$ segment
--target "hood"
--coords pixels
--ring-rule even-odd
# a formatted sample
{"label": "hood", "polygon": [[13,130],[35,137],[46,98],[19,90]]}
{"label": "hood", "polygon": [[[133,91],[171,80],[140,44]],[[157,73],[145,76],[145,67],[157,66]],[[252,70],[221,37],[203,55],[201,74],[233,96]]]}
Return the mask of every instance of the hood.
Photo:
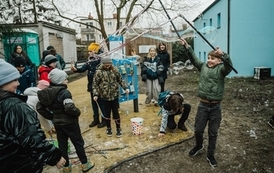
{"label": "hood", "polygon": [[58,86],[56,87],[52,87],[46,88],[37,92],[38,100],[39,98],[40,103],[46,106],[48,106],[52,104],[55,100],[57,98],[58,94],[61,90],[65,89],[65,87]]}
{"label": "hood", "polygon": [[24,95],[31,96],[37,96],[37,92],[40,90],[42,90],[37,87],[30,87],[28,88],[24,91]]}

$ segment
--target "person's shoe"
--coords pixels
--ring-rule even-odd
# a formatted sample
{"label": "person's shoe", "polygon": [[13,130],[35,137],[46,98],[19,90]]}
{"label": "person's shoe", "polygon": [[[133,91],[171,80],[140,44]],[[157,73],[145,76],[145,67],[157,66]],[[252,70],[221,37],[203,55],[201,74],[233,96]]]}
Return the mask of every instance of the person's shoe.
{"label": "person's shoe", "polygon": [[194,156],[198,154],[200,150],[204,149],[203,148],[203,146],[199,147],[195,146],[189,153],[190,156]]}
{"label": "person's shoe", "polygon": [[107,136],[111,137],[112,135],[112,133],[111,128],[107,128],[106,132]]}
{"label": "person's shoe", "polygon": [[106,122],[104,121],[102,122],[96,126],[98,127],[96,128],[102,128],[106,126]]}
{"label": "person's shoe", "polygon": [[270,127],[274,129],[274,121],[271,119],[268,123]]}
{"label": "person's shoe", "polygon": [[94,127],[100,123],[98,120],[94,120],[89,126],[90,128],[93,127]]}
{"label": "person's shoe", "polygon": [[70,163],[66,168],[64,165],[63,169],[63,173],[71,173],[72,171],[72,165]]}
{"label": "person's shoe", "polygon": [[214,156],[207,156],[207,158],[206,158],[209,163],[212,167],[216,167],[217,165],[217,161],[216,161]]}
{"label": "person's shoe", "polygon": [[187,131],[187,129],[184,123],[183,124],[179,124],[178,127],[180,129],[183,131]]}
{"label": "person's shoe", "polygon": [[122,137],[122,133],[121,128],[117,128],[116,135],[116,137],[119,137],[117,138]]}
{"label": "person's shoe", "polygon": [[88,161],[87,163],[83,164],[82,164],[81,168],[82,166],[82,171],[85,172],[87,172],[94,167],[95,163],[94,165],[94,162],[92,162]]}

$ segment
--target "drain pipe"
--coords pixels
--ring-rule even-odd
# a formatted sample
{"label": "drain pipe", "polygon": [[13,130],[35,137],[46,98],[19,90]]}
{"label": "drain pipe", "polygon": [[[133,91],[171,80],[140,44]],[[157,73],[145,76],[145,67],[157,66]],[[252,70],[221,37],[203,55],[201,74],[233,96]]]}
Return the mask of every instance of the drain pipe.
{"label": "drain pipe", "polygon": [[231,4],[230,0],[226,1],[228,2],[228,10],[227,8],[228,12],[228,21],[227,19],[228,24],[227,22],[228,28],[228,34],[227,38],[228,36],[227,40],[228,38],[227,45],[228,43],[227,48],[227,53],[230,54],[230,20],[231,18],[230,13],[231,15],[230,8],[231,10],[230,6]]}

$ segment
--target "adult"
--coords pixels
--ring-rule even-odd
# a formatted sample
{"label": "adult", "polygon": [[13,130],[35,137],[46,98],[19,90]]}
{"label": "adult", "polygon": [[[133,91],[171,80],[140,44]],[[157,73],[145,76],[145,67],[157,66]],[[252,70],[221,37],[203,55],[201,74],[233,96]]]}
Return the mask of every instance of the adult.
{"label": "adult", "polygon": [[20,45],[15,45],[13,52],[11,55],[11,56],[8,61],[10,63],[13,65],[14,65],[14,61],[16,57],[23,57],[26,62],[26,65],[30,67],[31,69],[33,65],[33,64],[31,60],[27,54],[22,48]]}
{"label": "adult", "polygon": [[165,87],[165,82],[167,78],[167,72],[170,67],[170,55],[167,51],[167,48],[166,43],[162,42],[160,42],[157,48],[157,54],[158,56],[162,62],[164,67],[162,74],[163,78],[163,82],[161,83],[160,84],[161,88],[161,92],[164,92],[165,90],[164,85]]}
{"label": "adult", "polygon": [[56,57],[58,61],[57,65],[55,66],[59,69],[64,70],[64,69],[66,65],[65,61],[64,60],[61,55],[57,53],[56,49],[52,46],[48,46],[47,49],[48,53],[53,55],[56,56]]}

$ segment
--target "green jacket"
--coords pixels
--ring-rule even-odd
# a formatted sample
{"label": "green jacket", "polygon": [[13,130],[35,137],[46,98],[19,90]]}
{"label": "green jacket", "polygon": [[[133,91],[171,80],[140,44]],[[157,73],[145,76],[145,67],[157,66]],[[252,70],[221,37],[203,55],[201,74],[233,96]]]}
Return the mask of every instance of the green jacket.
{"label": "green jacket", "polygon": [[[225,76],[227,76],[232,70],[232,68],[225,62],[226,63],[221,63],[213,67],[208,67],[207,63],[200,60],[197,57],[194,53],[193,49],[189,46],[187,49],[188,51],[188,55],[193,65],[197,68],[200,73],[199,83],[197,96],[203,99],[211,101],[220,101],[223,99],[224,87],[224,83]],[[223,59],[225,60],[232,65],[232,62],[229,55],[228,54],[224,54]]]}

